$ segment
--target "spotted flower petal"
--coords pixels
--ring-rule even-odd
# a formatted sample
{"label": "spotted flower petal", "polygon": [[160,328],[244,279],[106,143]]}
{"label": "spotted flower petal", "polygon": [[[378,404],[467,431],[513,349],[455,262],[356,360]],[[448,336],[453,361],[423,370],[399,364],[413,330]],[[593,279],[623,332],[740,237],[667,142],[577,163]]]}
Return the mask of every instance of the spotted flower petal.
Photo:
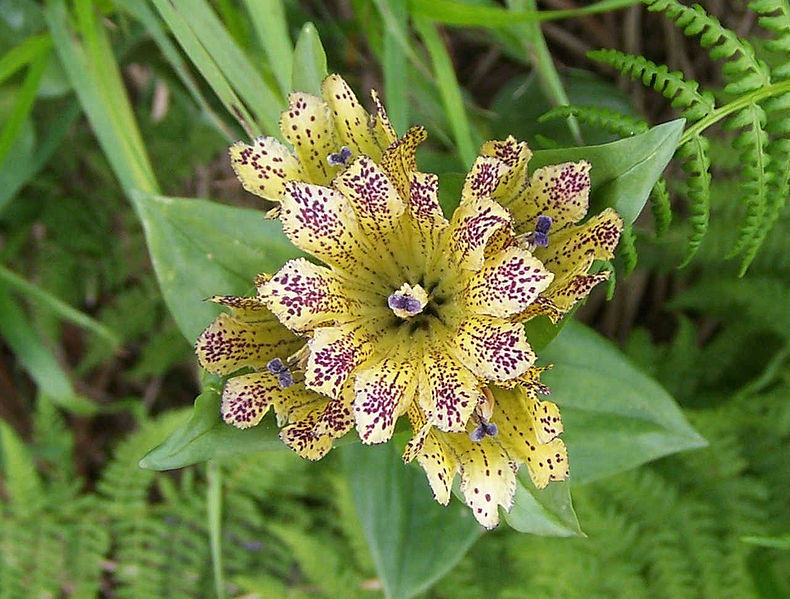
{"label": "spotted flower petal", "polygon": [[463,364],[479,378],[494,381],[505,381],[520,376],[534,364],[536,356],[529,345],[522,325],[494,318],[480,316],[467,319],[458,326],[455,342],[455,352]]}
{"label": "spotted flower petal", "polygon": [[388,441],[391,437],[398,417],[406,411],[416,382],[414,365],[408,360],[387,358],[371,367],[357,373],[355,379],[355,394],[354,409],[357,431],[363,443],[372,444]]}
{"label": "spotted flower petal", "polygon": [[477,378],[469,369],[449,355],[447,350],[442,346],[432,348],[423,355],[423,374],[420,386],[420,402],[425,412],[431,415],[431,423],[439,429],[446,431],[463,431],[471,414],[483,398]]}
{"label": "spotted flower petal", "polygon": [[532,480],[536,487],[543,488],[551,481],[564,480],[569,475],[567,451],[562,440],[556,437],[563,430],[556,405],[549,402],[538,402],[536,397],[523,388],[509,389],[497,389],[495,393],[497,408],[493,421],[498,425],[500,441],[515,461],[526,463]]}
{"label": "spotted flower petal", "polygon": [[366,338],[365,333],[355,326],[346,326],[342,327],[330,327],[316,329],[308,345],[310,349],[306,372],[306,383],[309,388],[330,397],[338,397],[347,379],[372,353],[372,343]]}
{"label": "spotted flower petal", "polygon": [[457,257],[460,267],[473,270],[479,270],[483,265],[485,258],[485,249],[490,238],[499,230],[511,226],[511,217],[505,209],[494,201],[482,199],[474,199],[464,204],[461,204],[452,217],[449,229],[449,250]]}
{"label": "spotted flower petal", "polygon": [[494,255],[482,269],[471,276],[465,291],[465,298],[470,309],[479,314],[501,317],[507,317],[521,312],[534,302],[540,293],[546,289],[554,278],[554,274],[546,270],[541,262],[522,247],[512,246]]}
{"label": "spotted flower petal", "polygon": [[[322,82],[322,95],[328,105],[333,117],[338,137],[342,145],[348,146],[354,153],[373,157],[375,161],[380,158],[382,148],[379,140],[383,137],[381,141],[388,142],[384,147],[395,141],[394,137],[387,139],[391,133],[391,129],[384,126],[377,129],[368,114],[361,105],[347,83],[339,75],[330,75]],[[377,116],[380,122],[386,122],[386,115],[379,105],[380,112]]]}
{"label": "spotted flower petal", "polygon": [[201,366],[210,372],[220,375],[227,375],[245,367],[264,368],[267,362],[279,353],[290,353],[304,343],[282,326],[277,319],[263,304],[252,298],[236,298],[218,297],[213,300],[230,306],[235,302],[236,306],[231,314],[223,313],[208,326],[196,340],[196,353]]}
{"label": "spotted flower petal", "polygon": [[270,137],[257,137],[250,146],[242,142],[237,142],[230,147],[231,164],[244,189],[249,192],[272,201],[279,201],[282,196],[285,184],[289,180],[303,181],[308,179],[298,158],[292,154],[288,148],[274,138]]}
{"label": "spotted flower petal", "polygon": [[280,389],[276,378],[267,373],[255,373],[230,378],[222,391],[221,408],[221,415],[226,422],[242,429],[257,425],[272,405],[278,398]]}
{"label": "spotted flower petal", "polygon": [[275,313],[282,323],[292,330],[299,331],[310,329],[332,322],[340,315],[349,309],[350,301],[342,292],[343,281],[330,269],[313,264],[304,259],[296,259],[289,262],[259,289],[259,297],[264,298],[269,308]]}

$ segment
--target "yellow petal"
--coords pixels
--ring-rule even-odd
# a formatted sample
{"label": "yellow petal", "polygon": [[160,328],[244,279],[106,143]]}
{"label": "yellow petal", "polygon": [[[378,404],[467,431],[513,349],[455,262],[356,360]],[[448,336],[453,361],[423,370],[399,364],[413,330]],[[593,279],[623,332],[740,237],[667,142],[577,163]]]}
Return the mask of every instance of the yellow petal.
{"label": "yellow petal", "polygon": [[304,343],[286,329],[268,310],[256,321],[243,320],[227,314],[221,314],[199,336],[196,343],[196,353],[201,366],[210,372],[220,375],[226,375],[245,367],[262,369],[270,359],[289,355]]}
{"label": "yellow petal", "polygon": [[587,275],[578,275],[571,277],[566,277],[565,281],[558,286],[552,286],[547,294],[548,298],[557,309],[563,313],[567,313],[578,301],[586,297],[596,285],[608,279],[611,274],[609,270]]}
{"label": "yellow petal", "polygon": [[222,395],[220,412],[224,421],[238,428],[245,429],[257,425],[278,397],[281,390],[276,377],[267,372],[239,376],[231,378],[226,382]]}
{"label": "yellow petal", "polygon": [[457,207],[452,217],[449,230],[449,249],[453,252],[461,268],[473,270],[479,270],[484,264],[486,246],[490,238],[498,231],[511,226],[510,215],[505,209],[494,201],[481,199],[474,199]]}
{"label": "yellow petal", "polygon": [[[544,488],[552,480],[557,481],[566,479],[569,473],[568,466],[567,450],[562,440],[557,437],[545,444],[539,442],[533,414],[539,414],[543,412],[536,399],[532,397],[521,388],[507,390],[496,388],[493,391],[495,397],[496,407],[492,421],[496,424],[499,430],[497,438],[514,460],[526,463],[532,480],[537,488]],[[553,423],[555,430],[561,430],[559,423]],[[543,432],[541,438],[547,438],[551,434]],[[558,417],[558,412],[553,409],[550,411]]]}
{"label": "yellow petal", "polygon": [[536,356],[527,342],[523,325],[496,318],[479,316],[468,318],[458,326],[454,340],[456,356],[470,371],[479,377],[493,381],[505,381],[518,377],[529,369],[535,362]]}
{"label": "yellow petal", "polygon": [[259,295],[283,324],[294,331],[306,331],[330,323],[349,310],[351,303],[344,294],[343,283],[333,271],[300,258],[288,262],[270,279],[259,290]]}
{"label": "yellow petal", "polygon": [[439,429],[445,431],[464,431],[471,414],[483,397],[479,384],[475,376],[463,365],[448,355],[446,349],[442,345],[431,348],[427,348],[423,356],[423,372],[420,384],[420,404],[425,412],[431,415],[431,423]]}
{"label": "yellow petal", "polygon": [[355,155],[367,155],[377,162],[380,160],[382,149],[373,133],[371,118],[359,102],[348,84],[338,75],[329,75],[322,83],[322,95],[328,105],[333,117],[336,132],[340,145],[348,146]]}
{"label": "yellow petal", "polygon": [[443,505],[447,505],[450,499],[453,479],[459,468],[459,463],[450,447],[440,441],[433,432],[428,432],[421,446],[421,450],[416,455],[416,459],[425,472],[436,501]]}
{"label": "yellow petal", "polygon": [[621,218],[612,208],[608,208],[598,215],[594,216],[581,226],[568,228],[554,235],[549,232],[549,246],[545,248],[536,248],[535,255],[542,261],[546,268],[555,273],[555,283],[561,283],[566,274],[579,272],[579,264],[589,265],[593,259],[607,259],[613,257],[613,251],[617,244],[623,225]]}
{"label": "yellow petal", "polygon": [[549,401],[538,401],[534,399],[528,399],[527,404],[532,419],[536,434],[536,439],[539,444],[546,444],[558,437],[564,430],[558,406],[554,403]]}
{"label": "yellow petal", "polygon": [[358,372],[355,377],[355,386],[354,413],[358,435],[364,444],[371,444],[386,442],[391,438],[398,417],[406,411],[412,399],[416,381],[416,374],[413,364],[407,360],[386,358],[370,368]]}
{"label": "yellow petal", "polygon": [[309,342],[310,353],[305,374],[307,387],[317,392],[332,398],[338,397],[349,375],[369,357],[372,351],[373,345],[370,339],[357,327],[350,325],[316,329],[312,338]]}
{"label": "yellow petal", "polygon": [[401,214],[405,211],[405,204],[395,187],[386,174],[367,156],[359,156],[333,181],[333,186],[344,195],[352,207],[362,229],[375,241],[389,241],[391,234],[398,226]]}
{"label": "yellow petal", "polygon": [[481,270],[473,274],[467,284],[464,294],[467,307],[475,313],[501,317],[506,317],[522,312],[547,288],[555,276],[546,270],[538,259],[532,256],[530,252],[518,246],[511,246],[497,254],[487,261]]}
{"label": "yellow petal", "polygon": [[421,125],[410,128],[402,138],[396,140],[384,152],[382,156],[380,166],[394,184],[402,198],[407,199],[409,195],[410,182],[412,173],[417,172],[416,159],[416,149],[427,137],[427,132]]}
{"label": "yellow petal", "polygon": [[467,434],[445,434],[441,437],[450,443],[460,462],[461,480],[461,490],[468,505],[479,523],[490,530],[499,524],[498,506],[502,506],[505,510],[510,510],[516,485],[516,467],[495,438],[487,437],[478,442],[472,441]]}
{"label": "yellow petal", "polygon": [[384,107],[376,91],[371,89],[371,97],[374,103],[376,109],[373,117],[372,130],[374,137],[378,146],[385,149],[397,140],[397,135],[390,122]]}
{"label": "yellow petal", "polygon": [[283,198],[280,218],[285,235],[299,248],[325,262],[342,270],[355,270],[359,267],[364,267],[365,258],[370,259],[370,253],[360,245],[361,239],[354,211],[346,198],[336,190],[330,188],[290,181],[286,186]]}
{"label": "yellow petal", "polygon": [[498,140],[488,141],[481,146],[480,154],[493,157],[501,161],[509,168],[500,177],[499,183],[492,197],[506,207],[517,198],[527,183],[527,166],[532,154],[526,142],[519,142],[510,135],[505,141]]}
{"label": "yellow petal", "polygon": [[300,161],[305,175],[305,180],[311,183],[324,185],[329,183],[337,170],[335,167],[330,166],[327,159],[329,155],[338,151],[341,145],[335,135],[333,119],[330,109],[322,99],[307,93],[295,92],[289,95],[289,107],[281,114],[280,125],[283,136],[293,145],[294,150]]}
{"label": "yellow petal", "polygon": [[280,202],[285,182],[289,180],[305,180],[305,175],[297,157],[292,154],[288,148],[272,137],[257,137],[251,146],[239,141],[233,144],[229,150],[232,166],[244,189],[249,192],[269,200]]}
{"label": "yellow petal", "polygon": [[280,431],[280,438],[286,445],[303,458],[315,461],[324,457],[333,446],[333,438],[328,435],[316,434],[315,427],[323,410],[317,409],[307,414],[304,418],[286,426]]}
{"label": "yellow petal", "polygon": [[587,161],[571,162],[539,168],[533,173],[526,191],[515,201],[507,205],[512,212],[518,233],[533,231],[538,215],[544,215],[551,217],[552,223],[549,234],[550,244],[555,243],[551,236],[569,224],[576,223],[584,217],[588,210],[590,185],[590,165]]}
{"label": "yellow petal", "polygon": [[316,434],[323,435],[327,435],[333,438],[339,438],[343,436],[353,428],[354,424],[353,408],[354,396],[354,389],[352,385],[346,385],[341,393],[337,398],[329,400],[326,404],[316,424],[315,429]]}
{"label": "yellow petal", "polygon": [[461,197],[461,204],[477,199],[491,199],[494,191],[498,186],[503,175],[508,172],[509,168],[504,162],[496,158],[489,156],[479,156],[475,161],[465,179]]}

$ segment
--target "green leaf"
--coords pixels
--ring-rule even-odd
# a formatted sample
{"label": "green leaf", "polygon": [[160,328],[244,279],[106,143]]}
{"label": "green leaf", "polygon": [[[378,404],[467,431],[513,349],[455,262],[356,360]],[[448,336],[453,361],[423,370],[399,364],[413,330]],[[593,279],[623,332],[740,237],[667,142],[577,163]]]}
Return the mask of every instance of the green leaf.
{"label": "green leaf", "polygon": [[75,392],[68,374],[60,365],[29,322],[22,309],[6,288],[5,283],[0,280],[0,335],[12,350],[20,364],[25,368],[41,390],[61,407],[80,414],[89,414],[97,412],[97,406],[86,399],[78,396]]}
{"label": "green leaf", "polygon": [[467,507],[455,500],[445,507],[436,503],[423,473],[417,467],[405,466],[394,443],[378,446],[355,445],[344,448],[343,455],[352,494],[386,597],[392,599],[408,599],[425,590],[454,566],[478,537],[482,530]]}
{"label": "green leaf", "polygon": [[510,511],[505,513],[505,521],[517,531],[543,536],[565,537],[574,536],[584,536],[573,508],[570,492],[570,486],[567,481],[559,482],[553,482],[544,489],[537,489],[531,480],[525,466],[521,467],[517,479],[517,484],[513,507]]}
{"label": "green leaf", "polygon": [[218,307],[203,300],[214,295],[243,294],[251,291],[256,274],[275,271],[288,259],[300,254],[283,234],[278,220],[265,220],[263,212],[254,210],[227,206],[198,199],[173,198],[139,193],[133,195],[133,201],[144,227],[148,247],[164,298],[179,328],[189,342],[193,342],[204,328],[220,312]]}
{"label": "green leaf", "polygon": [[292,80],[292,90],[307,92],[321,97],[321,83],[328,73],[326,55],[317,30],[313,23],[309,22],[304,24],[298,37],[293,55]]}
{"label": "green leaf", "polygon": [[607,207],[615,208],[627,224],[633,223],[641,212],[653,187],[674,153],[684,127],[685,119],[678,119],[654,127],[644,133],[602,145],[535,151],[529,165],[531,170],[547,165],[570,161],[587,160],[592,164],[591,175],[592,184],[590,214],[596,214]]}
{"label": "green leaf", "polygon": [[668,454],[704,446],[706,442],[689,424],[675,401],[660,385],[637,369],[614,345],[584,325],[571,320],[541,355],[542,360],[555,363],[553,369],[544,374],[543,380],[553,389],[550,399],[560,405],[565,431],[563,437],[569,452],[571,479],[574,483],[584,483],[630,469]]}
{"label": "green leaf", "polygon": [[140,467],[155,470],[169,470],[216,458],[226,457],[241,453],[246,454],[256,451],[279,449],[284,447],[278,436],[278,430],[273,418],[267,416],[258,426],[244,430],[235,428],[223,422],[220,413],[220,395],[218,389],[208,389],[196,398],[193,412],[190,419],[176,429],[159,445],[146,454],[139,462]]}

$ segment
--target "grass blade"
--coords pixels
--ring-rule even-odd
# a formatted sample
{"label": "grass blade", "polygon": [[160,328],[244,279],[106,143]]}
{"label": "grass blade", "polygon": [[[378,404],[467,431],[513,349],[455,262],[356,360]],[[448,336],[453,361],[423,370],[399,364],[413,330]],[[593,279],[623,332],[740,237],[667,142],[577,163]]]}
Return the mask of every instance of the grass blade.
{"label": "grass blade", "polygon": [[461,90],[458,84],[450,57],[439,35],[435,24],[427,19],[415,18],[414,23],[417,30],[424,43],[432,61],[436,80],[448,118],[452,128],[458,152],[467,169],[471,166],[477,156],[476,145],[472,139],[470,126],[464,106]]}
{"label": "grass blade", "polygon": [[[384,32],[384,51],[382,64],[384,79],[385,96],[388,115],[396,131],[403,135],[409,124],[408,73],[406,60],[408,54],[403,51],[399,37],[399,32],[407,31],[408,23],[408,6],[406,0],[392,0],[388,2],[376,0],[376,4],[385,21],[391,21],[395,23],[395,27],[387,26]],[[389,17],[384,17],[385,13],[389,13]]]}
{"label": "grass blade", "polygon": [[268,58],[270,66],[279,85],[281,94],[284,98],[291,91],[292,67],[294,49],[290,36],[282,0],[244,0],[254,28],[261,44]]}
{"label": "grass blade", "polygon": [[20,44],[10,49],[0,60],[0,84],[9,77],[26,65],[32,62],[43,54],[47,54],[51,46],[51,37],[47,34],[39,34],[28,38]]}

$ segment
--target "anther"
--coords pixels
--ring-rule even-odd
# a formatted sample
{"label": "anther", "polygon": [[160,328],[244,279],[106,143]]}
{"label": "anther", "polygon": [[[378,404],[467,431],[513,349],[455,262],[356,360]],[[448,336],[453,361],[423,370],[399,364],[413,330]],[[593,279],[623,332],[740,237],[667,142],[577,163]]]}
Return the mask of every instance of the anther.
{"label": "anther", "polygon": [[330,153],[327,157],[327,161],[329,165],[334,167],[339,166],[343,166],[347,164],[350,159],[352,155],[352,150],[347,146],[343,146],[338,153]]}
{"label": "anther", "polygon": [[539,247],[548,247],[548,233],[553,221],[549,216],[542,214],[538,216],[533,237],[534,244]]}
{"label": "anther", "polygon": [[267,363],[266,367],[268,371],[272,374],[279,374],[287,370],[287,368],[280,358],[275,357]]}
{"label": "anther", "polygon": [[293,376],[289,370],[284,370],[278,374],[278,383],[281,389],[287,388],[294,384],[294,380]]}
{"label": "anther", "polygon": [[416,315],[422,312],[428,302],[428,295],[423,288],[419,285],[412,286],[405,282],[398,290],[390,295],[387,300],[388,307],[400,318],[406,319]]}

